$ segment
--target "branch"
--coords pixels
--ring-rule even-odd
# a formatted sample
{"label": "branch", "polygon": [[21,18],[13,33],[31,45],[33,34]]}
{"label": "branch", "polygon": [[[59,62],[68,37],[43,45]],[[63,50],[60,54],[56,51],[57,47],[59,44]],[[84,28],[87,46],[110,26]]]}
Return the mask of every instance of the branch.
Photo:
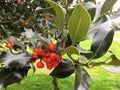
{"label": "branch", "polygon": [[60,88],[58,86],[57,80],[54,76],[53,79],[54,90],[60,90]]}

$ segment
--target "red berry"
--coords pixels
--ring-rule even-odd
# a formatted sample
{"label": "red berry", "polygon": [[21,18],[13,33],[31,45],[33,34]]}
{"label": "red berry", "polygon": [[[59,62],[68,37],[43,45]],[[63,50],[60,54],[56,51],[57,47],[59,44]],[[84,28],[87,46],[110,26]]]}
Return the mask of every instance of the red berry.
{"label": "red berry", "polygon": [[46,61],[46,63],[51,63],[51,59],[49,58],[47,58]]}
{"label": "red berry", "polygon": [[47,69],[49,69],[49,70],[53,68],[52,64],[50,63],[46,63]]}
{"label": "red berry", "polygon": [[36,49],[32,52],[36,52],[39,53],[40,49],[39,51],[39,48]]}
{"label": "red berry", "polygon": [[45,56],[46,54],[44,50],[40,49],[39,48],[38,54],[41,56]]}
{"label": "red berry", "polygon": [[48,43],[48,47],[50,51],[51,50],[53,52],[55,52],[56,48],[56,45],[52,43]]}
{"label": "red berry", "polygon": [[42,61],[47,62],[47,58],[45,56],[44,58],[43,56]]}
{"label": "red berry", "polygon": [[44,63],[40,61],[36,63],[38,64],[36,65],[38,69],[39,68],[43,68],[44,67]]}
{"label": "red berry", "polygon": [[54,59],[58,58],[56,53],[51,53],[50,55],[50,59],[54,60]]}
{"label": "red berry", "polygon": [[39,56],[37,52],[33,52],[32,55],[33,58],[37,59]]}
{"label": "red berry", "polygon": [[45,57],[49,57],[51,53],[50,52],[46,52],[45,55]]}

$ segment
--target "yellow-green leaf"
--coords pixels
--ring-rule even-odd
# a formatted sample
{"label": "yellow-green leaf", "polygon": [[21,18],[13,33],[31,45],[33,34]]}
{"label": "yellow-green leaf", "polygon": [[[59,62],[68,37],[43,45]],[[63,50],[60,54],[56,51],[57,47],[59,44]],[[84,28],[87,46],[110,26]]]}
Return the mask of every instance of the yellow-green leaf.
{"label": "yellow-green leaf", "polygon": [[56,27],[60,29],[61,30],[63,30],[63,26],[65,18],[65,14],[63,8],[59,5],[53,1],[49,0],[46,0],[51,6],[55,11],[56,15]]}
{"label": "yellow-green leaf", "polygon": [[79,50],[75,47],[74,46],[70,46],[66,48],[62,53],[63,54],[68,53],[66,54],[72,55],[73,54],[80,55],[80,54]]}
{"label": "yellow-green leaf", "polygon": [[88,30],[91,22],[91,18],[89,14],[85,8],[80,4],[77,4],[74,9],[71,16],[70,17],[68,28],[69,30],[71,39],[73,43],[79,42],[79,41],[83,40],[86,36]]}

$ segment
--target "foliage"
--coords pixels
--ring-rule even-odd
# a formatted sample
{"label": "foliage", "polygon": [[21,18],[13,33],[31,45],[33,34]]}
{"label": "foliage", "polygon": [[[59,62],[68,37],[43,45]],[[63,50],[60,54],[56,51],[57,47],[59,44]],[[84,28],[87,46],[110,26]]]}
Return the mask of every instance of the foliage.
{"label": "foliage", "polygon": [[[1,9],[0,18],[0,40],[1,38],[0,47],[0,65],[1,63],[0,70],[0,87],[6,87],[10,84],[14,83],[18,83],[26,76],[29,69],[31,67],[35,73],[36,66],[39,68],[45,67],[51,71],[50,75],[54,77],[53,78],[54,90],[60,90],[56,78],[64,78],[69,76],[75,72],[75,79],[74,90],[88,90],[91,82],[90,76],[85,68],[86,66],[87,68],[102,65],[106,65],[119,66],[120,64],[119,58],[115,57],[117,56],[111,52],[110,58],[112,58],[112,61],[107,60],[100,62],[95,62],[96,58],[102,57],[108,50],[113,40],[114,32],[114,26],[112,26],[112,21],[119,16],[119,11],[114,15],[107,18],[108,9],[105,8],[110,8],[110,10],[116,1],[114,0],[114,3],[111,3],[111,1],[107,0],[105,2],[102,6],[98,6],[95,0],[89,1],[91,0],[85,0],[80,2],[79,0],[75,3],[71,0],[70,2],[67,0],[47,0],[43,1],[39,0],[2,0],[0,3],[0,11]],[[79,44],[83,41],[88,39],[92,40],[91,48],[88,50],[83,49]],[[106,3],[110,3],[107,7]],[[33,64],[37,61],[37,65]],[[10,80],[12,76],[14,80]]]}

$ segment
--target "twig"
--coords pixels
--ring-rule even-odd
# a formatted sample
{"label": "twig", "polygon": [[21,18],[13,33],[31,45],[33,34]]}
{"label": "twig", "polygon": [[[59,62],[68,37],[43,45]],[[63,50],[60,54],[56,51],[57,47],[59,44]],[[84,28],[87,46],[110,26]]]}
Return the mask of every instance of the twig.
{"label": "twig", "polygon": [[54,90],[60,90],[60,88],[58,86],[57,80],[54,76],[53,79]]}

